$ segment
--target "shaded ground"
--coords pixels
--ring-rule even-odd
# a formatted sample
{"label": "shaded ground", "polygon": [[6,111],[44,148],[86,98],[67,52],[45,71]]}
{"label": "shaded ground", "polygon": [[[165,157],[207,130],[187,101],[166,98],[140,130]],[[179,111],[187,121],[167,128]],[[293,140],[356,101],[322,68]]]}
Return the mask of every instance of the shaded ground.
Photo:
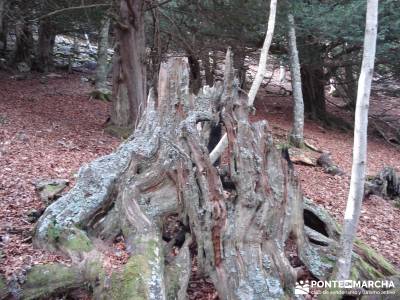
{"label": "shaded ground", "polygon": [[32,225],[28,221],[28,213],[33,209],[41,209],[42,205],[34,190],[34,182],[40,179],[55,178],[64,178],[74,181],[74,175],[82,164],[90,161],[95,158],[110,152],[118,145],[119,141],[103,133],[102,123],[107,119],[109,104],[90,100],[88,96],[89,87],[87,83],[81,83],[79,76],[63,74],[62,78],[48,79],[46,83],[34,74],[32,79],[17,81],[10,79],[8,75],[2,73],[0,83],[0,115],[2,121],[0,125],[0,216],[0,249],[3,256],[0,271],[9,275],[17,268],[30,263],[53,261],[61,258],[33,249],[30,240]]}
{"label": "shaded ground", "polygon": [[[9,78],[7,74],[1,73],[0,79],[0,253],[3,257],[0,266],[0,272],[8,275],[25,266],[35,263],[61,260],[64,258],[33,249],[30,238],[33,225],[29,223],[27,215],[33,209],[41,209],[43,205],[35,193],[33,183],[39,179],[56,178],[65,178],[73,181],[79,166],[112,151],[119,144],[119,140],[104,133],[103,124],[108,115],[110,104],[89,99],[90,84],[81,81],[79,75],[65,75],[61,78],[42,80],[40,75],[33,75],[30,79],[18,81]],[[391,203],[377,197],[373,197],[364,203],[360,225],[359,236],[388,259],[400,267],[400,257],[397,252],[400,247],[400,210],[393,207]],[[325,174],[321,168],[300,166],[295,165],[302,182],[304,193],[325,207],[341,222],[348,191],[349,176],[338,177]],[[343,132],[325,129],[318,124],[307,121],[305,128],[305,137],[321,149],[331,152],[333,160],[348,174],[350,175],[352,147],[352,132]],[[256,102],[257,113],[254,119],[267,118],[274,133],[281,136],[286,134],[291,125],[291,102],[290,97],[275,96],[262,91]],[[368,174],[375,174],[386,164],[400,169],[400,152],[379,138],[369,138]],[[207,281],[193,276],[190,286],[192,299],[212,299],[216,297]],[[204,297],[195,291],[200,289],[211,291]]]}

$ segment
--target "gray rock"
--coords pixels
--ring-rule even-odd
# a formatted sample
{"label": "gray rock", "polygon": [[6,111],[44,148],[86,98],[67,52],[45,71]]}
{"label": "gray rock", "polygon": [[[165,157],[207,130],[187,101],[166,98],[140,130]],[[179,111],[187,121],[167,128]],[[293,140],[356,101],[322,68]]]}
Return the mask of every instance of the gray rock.
{"label": "gray rock", "polygon": [[97,63],[92,61],[86,61],[83,63],[83,67],[89,70],[95,71],[94,70],[96,69],[97,65]]}
{"label": "gray rock", "polygon": [[69,181],[66,179],[52,179],[48,180],[41,180],[35,183],[35,188],[36,192],[44,204],[44,205],[48,206],[49,205],[62,195],[62,191],[69,185]]}
{"label": "gray rock", "polygon": [[21,62],[17,64],[17,70],[22,73],[25,73],[30,72],[31,68],[30,67],[27,63],[23,62]]}

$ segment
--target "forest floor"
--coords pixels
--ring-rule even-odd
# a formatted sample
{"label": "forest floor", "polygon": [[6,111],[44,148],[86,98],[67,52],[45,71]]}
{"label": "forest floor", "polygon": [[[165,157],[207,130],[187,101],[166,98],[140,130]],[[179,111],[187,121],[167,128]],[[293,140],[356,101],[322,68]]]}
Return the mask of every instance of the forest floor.
{"label": "forest floor", "polygon": [[[113,151],[121,141],[105,133],[103,125],[109,114],[110,104],[90,99],[89,94],[91,87],[88,82],[82,82],[80,74],[70,75],[62,73],[60,78],[44,78],[36,73],[21,81],[10,78],[10,74],[0,73],[0,262],[0,272],[8,277],[31,264],[59,261],[64,261],[64,257],[32,248],[31,236],[34,225],[29,222],[28,214],[34,209],[39,210],[43,208],[43,204],[35,192],[34,182],[43,179],[66,178],[73,184],[75,176],[80,166],[98,157]],[[359,237],[381,253],[391,262],[400,268],[400,210],[390,202],[375,196],[364,201],[358,233]],[[295,169],[301,181],[304,194],[323,206],[341,223],[348,194],[350,175],[334,176],[324,173],[322,168],[296,165]],[[346,132],[334,129],[327,129],[312,121],[305,121],[305,136],[307,140],[322,150],[330,152],[334,161],[346,174],[350,174],[352,159],[353,135],[352,131]],[[281,137],[287,135],[291,125],[291,97],[268,93],[264,88],[259,95],[256,101],[257,112],[253,119],[267,119],[274,134]],[[400,169],[400,151],[379,138],[371,136],[368,141],[368,174],[374,175],[387,165]],[[200,286],[210,286],[207,282],[200,278],[191,278],[191,299],[214,299],[216,295],[208,293],[206,298],[201,296]],[[335,106],[330,106],[331,112],[341,113],[345,119],[349,117]]]}

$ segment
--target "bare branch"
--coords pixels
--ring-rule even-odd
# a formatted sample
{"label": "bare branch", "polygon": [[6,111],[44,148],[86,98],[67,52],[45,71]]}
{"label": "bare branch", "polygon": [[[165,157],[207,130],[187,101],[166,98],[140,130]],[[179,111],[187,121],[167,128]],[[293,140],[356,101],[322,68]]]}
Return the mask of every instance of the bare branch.
{"label": "bare branch", "polygon": [[51,17],[52,16],[62,13],[75,10],[86,9],[102,7],[109,7],[112,5],[109,3],[104,3],[100,4],[96,4],[77,6],[67,7],[62,9],[56,10],[32,20],[32,21],[36,21]]}

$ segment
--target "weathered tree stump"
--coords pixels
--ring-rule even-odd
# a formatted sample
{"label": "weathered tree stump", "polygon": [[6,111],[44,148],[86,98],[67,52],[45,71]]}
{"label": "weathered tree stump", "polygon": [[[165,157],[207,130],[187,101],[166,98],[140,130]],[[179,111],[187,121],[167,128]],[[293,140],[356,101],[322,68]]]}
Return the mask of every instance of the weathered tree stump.
{"label": "weathered tree stump", "polygon": [[[297,255],[304,266],[318,279],[328,278],[334,264],[340,229],[327,213],[306,199],[304,207],[300,185],[286,161],[275,147],[266,120],[251,124],[248,119],[247,101],[238,97],[238,84],[234,77],[231,54],[228,50],[226,61],[224,83],[211,88],[205,87],[195,96],[189,93],[189,79],[188,62],[183,58],[172,58],[161,66],[157,100],[150,94],[145,112],[134,134],[113,153],[98,159],[81,168],[76,184],[70,192],[48,207],[37,224],[33,243],[38,247],[65,252],[71,259],[72,265],[35,266],[21,279],[11,284],[14,296],[29,300],[76,287],[85,283],[92,286],[95,299],[185,299],[191,260],[189,246],[191,240],[196,241],[198,265],[201,271],[212,280],[221,299],[288,299],[292,297],[298,270],[291,266],[285,254],[285,245],[290,239],[297,249]],[[210,122],[222,122],[228,135],[227,165],[223,171],[224,182],[210,160],[204,133]],[[176,257],[166,259],[162,237],[163,221],[168,214],[178,214],[180,221],[191,230]],[[120,234],[124,236],[130,257],[121,271],[106,272],[103,249]],[[383,260],[371,266],[362,254],[355,254],[354,278],[372,278],[396,274],[395,270]]]}
{"label": "weathered tree stump", "polygon": [[399,200],[400,198],[400,180],[399,176],[394,168],[390,167],[384,167],[376,176],[371,178],[367,178],[365,185],[365,197],[372,195],[377,195],[386,199]]}

